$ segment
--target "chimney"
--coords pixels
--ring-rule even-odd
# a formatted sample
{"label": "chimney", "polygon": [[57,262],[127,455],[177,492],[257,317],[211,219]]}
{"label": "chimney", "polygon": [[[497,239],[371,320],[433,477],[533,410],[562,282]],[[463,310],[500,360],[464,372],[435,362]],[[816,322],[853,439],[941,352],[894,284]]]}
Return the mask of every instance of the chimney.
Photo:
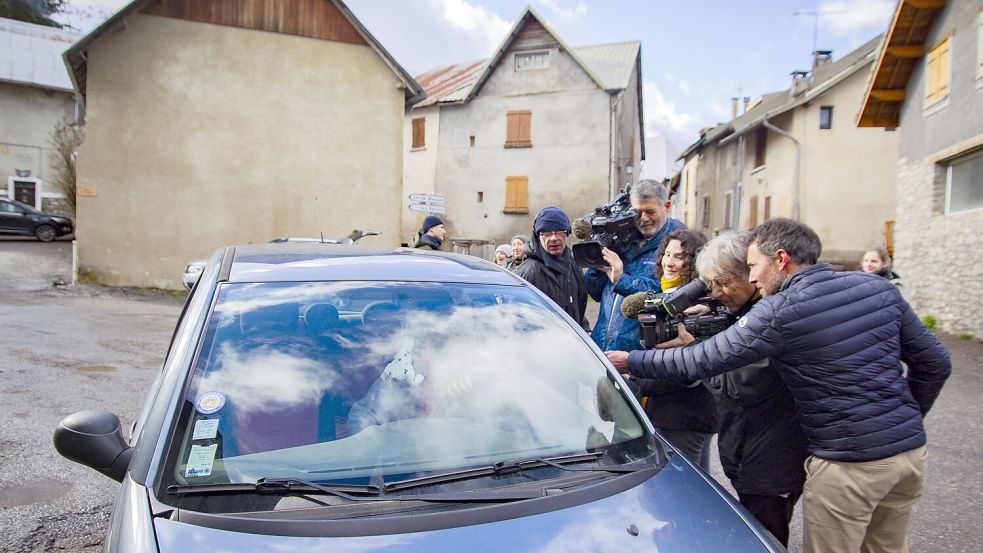
{"label": "chimney", "polygon": [[813,65],[812,67],[813,71],[818,67],[825,65],[832,62],[832,50],[816,50],[813,54]]}
{"label": "chimney", "polygon": [[797,96],[804,92],[808,88],[810,79],[809,80],[810,73],[809,71],[797,70],[792,72],[791,71],[792,79],[792,85],[790,91],[793,96]]}
{"label": "chimney", "polygon": [[731,97],[732,103],[732,119],[736,118],[738,114],[738,102],[739,98],[735,97]]}
{"label": "chimney", "polygon": [[746,96],[744,97],[743,98],[743,112],[745,113],[747,112],[750,101],[750,97]]}

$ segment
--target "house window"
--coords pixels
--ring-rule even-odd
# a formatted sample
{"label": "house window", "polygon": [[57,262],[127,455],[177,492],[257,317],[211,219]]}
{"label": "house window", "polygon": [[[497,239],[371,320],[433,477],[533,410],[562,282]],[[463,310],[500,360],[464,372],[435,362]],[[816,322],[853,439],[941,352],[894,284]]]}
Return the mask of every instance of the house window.
{"label": "house window", "polygon": [[832,124],[833,106],[820,106],[820,118],[819,129],[832,129]]}
{"label": "house window", "polygon": [[701,216],[702,228],[709,228],[710,208],[710,199],[708,195],[703,195],[703,203],[701,212]]}
{"label": "house window", "polygon": [[728,228],[728,229],[732,227],[732,213],[733,191],[728,191],[724,193],[723,228]]}
{"label": "house window", "polygon": [[531,147],[531,111],[525,110],[523,111],[511,111],[507,113],[507,130],[505,148],[518,148]]}
{"label": "house window", "polygon": [[519,53],[515,54],[515,71],[545,69],[549,67],[549,51],[541,51],[539,52],[533,52]]}
{"label": "house window", "polygon": [[755,168],[764,166],[766,158],[767,138],[767,129],[763,127],[756,130],[754,142],[755,152]]}
{"label": "house window", "polygon": [[412,118],[412,148],[416,149],[425,148],[425,118]]}
{"label": "house window", "polygon": [[758,196],[752,196],[749,200],[748,228],[752,229],[758,226]]}
{"label": "house window", "polygon": [[765,196],[764,200],[763,221],[768,221],[771,217],[771,196]]}
{"label": "house window", "polygon": [[527,201],[528,195],[528,177],[522,176],[508,176],[506,179],[506,199],[503,213],[507,213],[524,214],[528,213],[528,205]]}
{"label": "house window", "polygon": [[952,213],[974,209],[983,208],[983,151],[979,151],[949,162],[946,168],[946,198],[945,209],[946,213]]}
{"label": "house window", "polygon": [[950,70],[950,47],[951,37],[949,37],[939,43],[931,49],[927,57],[927,65],[926,72],[927,76],[926,99],[926,105],[931,105],[947,97],[949,84]]}

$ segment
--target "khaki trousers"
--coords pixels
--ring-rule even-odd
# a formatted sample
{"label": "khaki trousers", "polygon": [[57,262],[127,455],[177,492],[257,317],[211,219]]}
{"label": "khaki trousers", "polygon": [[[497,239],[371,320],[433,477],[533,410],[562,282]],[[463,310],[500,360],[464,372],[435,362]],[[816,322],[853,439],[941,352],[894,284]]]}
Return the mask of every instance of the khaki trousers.
{"label": "khaki trousers", "polygon": [[927,455],[923,446],[882,460],[863,462],[838,462],[811,456],[805,461],[806,481],[803,491],[804,553],[908,553],[907,530],[913,506],[921,496]]}

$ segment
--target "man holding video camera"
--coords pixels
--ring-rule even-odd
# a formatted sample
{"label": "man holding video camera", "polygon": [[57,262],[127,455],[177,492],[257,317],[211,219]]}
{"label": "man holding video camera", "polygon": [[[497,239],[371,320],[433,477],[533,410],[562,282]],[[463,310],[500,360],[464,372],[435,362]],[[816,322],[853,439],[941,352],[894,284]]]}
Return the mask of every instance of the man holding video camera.
{"label": "man holding video camera", "polygon": [[602,251],[607,266],[588,269],[584,276],[588,294],[600,304],[598,319],[592,333],[593,340],[603,350],[632,350],[638,348],[640,339],[637,321],[626,318],[619,307],[625,296],[640,292],[662,290],[659,281],[655,276],[660,242],[670,231],[687,228],[682,222],[669,217],[670,204],[668,191],[664,185],[652,180],[641,180],[631,188],[630,199],[632,208],[638,212],[636,223],[638,233],[621,256],[606,247]]}
{"label": "man holding video camera", "polygon": [[766,221],[751,233],[747,257],[750,281],[765,295],[734,325],[711,338],[683,348],[607,352],[610,360],[622,373],[626,367],[635,376],[689,381],[709,378],[770,357],[797,404],[810,454],[805,463],[806,479],[803,491],[804,551],[907,551],[907,529],[913,506],[921,496],[926,464],[926,435],[923,421],[951,372],[951,363],[944,347],[920,321],[894,285],[879,276],[856,272],[836,273],[830,264],[816,263],[822,248],[819,238],[808,226],[780,217]]}

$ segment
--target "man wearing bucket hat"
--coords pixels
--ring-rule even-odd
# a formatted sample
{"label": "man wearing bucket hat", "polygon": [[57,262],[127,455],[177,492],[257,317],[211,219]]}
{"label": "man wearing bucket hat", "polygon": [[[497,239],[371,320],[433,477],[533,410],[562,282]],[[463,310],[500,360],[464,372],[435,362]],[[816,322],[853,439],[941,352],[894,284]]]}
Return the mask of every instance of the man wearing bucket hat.
{"label": "man wearing bucket hat", "polygon": [[516,269],[516,274],[531,283],[551,299],[584,328],[589,330],[585,315],[587,295],[581,272],[575,264],[572,253],[566,242],[571,230],[569,218],[559,207],[547,206],[540,211],[534,221],[532,238],[524,247],[525,261]]}

